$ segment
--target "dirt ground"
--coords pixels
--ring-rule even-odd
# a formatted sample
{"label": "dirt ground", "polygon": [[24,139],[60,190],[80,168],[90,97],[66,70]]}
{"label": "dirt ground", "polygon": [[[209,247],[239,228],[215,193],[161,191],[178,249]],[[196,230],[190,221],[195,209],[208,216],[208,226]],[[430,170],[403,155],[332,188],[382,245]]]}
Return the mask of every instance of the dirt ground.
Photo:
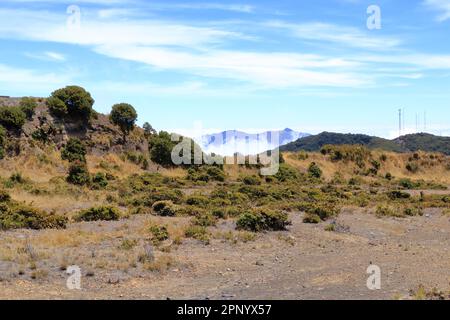
{"label": "dirt ground", "polygon": [[[209,245],[189,239],[169,250],[155,250],[156,259],[168,255],[173,261],[167,268],[150,271],[133,262],[135,253],[145,245],[142,234],[143,226],[155,219],[172,226],[187,223],[185,218],[159,218],[140,215],[116,222],[86,223],[72,224],[66,231],[10,231],[0,233],[0,243],[3,249],[3,257],[0,262],[0,299],[257,299],[410,299],[410,290],[415,290],[421,285],[429,289],[450,290],[450,218],[437,209],[426,210],[424,216],[401,219],[391,218],[380,218],[357,209],[346,209],[335,221],[335,231],[324,231],[326,224],[312,225],[302,223],[302,214],[296,213],[291,214],[292,225],[287,232],[274,232],[257,235],[256,239],[247,242],[239,241],[235,243],[224,237],[215,236]],[[31,267],[25,262],[21,265],[7,258],[9,249],[13,253],[23,247],[24,242],[33,244],[33,254],[37,256],[37,265]],[[81,290],[69,290],[66,286],[67,275],[64,266],[71,263],[79,265],[82,271]],[[381,290],[370,291],[365,285],[369,275],[365,272],[371,263],[381,268]],[[210,230],[214,234],[222,234],[233,229],[233,221],[224,221]],[[136,247],[124,253],[118,247],[125,239],[134,237],[139,240]],[[122,266],[121,261],[132,261]],[[45,270],[39,274],[35,270]]]}

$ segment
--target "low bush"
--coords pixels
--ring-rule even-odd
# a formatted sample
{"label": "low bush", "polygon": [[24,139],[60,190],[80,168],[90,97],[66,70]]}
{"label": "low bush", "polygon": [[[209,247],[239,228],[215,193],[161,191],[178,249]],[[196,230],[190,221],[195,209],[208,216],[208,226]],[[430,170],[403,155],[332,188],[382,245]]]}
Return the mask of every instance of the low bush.
{"label": "low bush", "polygon": [[304,211],[308,214],[317,216],[323,221],[325,221],[330,218],[338,215],[340,211],[340,209],[336,206],[330,203],[326,204],[313,204],[308,208]]}
{"label": "low bush", "polygon": [[217,222],[217,218],[213,215],[209,213],[200,213],[199,215],[195,216],[192,222],[193,225],[201,226],[206,227],[215,226]]}
{"label": "low bush", "polygon": [[294,168],[286,164],[281,164],[277,173],[276,173],[274,177],[279,181],[277,182],[295,181],[299,179],[299,171]]}
{"label": "low bush", "polygon": [[321,218],[317,215],[316,214],[306,213],[303,220],[304,223],[313,224],[320,224],[318,223],[322,222]]}
{"label": "low bush", "polygon": [[70,138],[66,145],[62,150],[61,152],[61,156],[63,160],[68,160],[69,162],[73,162],[77,161],[82,162],[86,162],[86,157],[85,159],[86,153],[87,153],[86,148],[82,142],[79,139],[75,138]]}
{"label": "low bush", "polygon": [[423,216],[423,212],[422,208],[418,207],[408,207],[404,209],[404,214],[408,216]]}
{"label": "low bush", "polygon": [[171,217],[176,215],[176,211],[174,206],[172,202],[170,201],[158,201],[153,204],[152,209],[153,213],[160,216]]}
{"label": "low bush", "polygon": [[88,222],[93,221],[114,221],[119,220],[121,216],[120,211],[116,207],[108,206],[100,206],[98,207],[93,207],[89,209],[80,212],[75,216],[75,221],[84,221]]}
{"label": "low bush", "polygon": [[185,236],[188,238],[192,238],[200,241],[206,244],[209,244],[210,240],[210,234],[207,229],[208,228],[201,226],[191,225],[186,228],[185,232]]}
{"label": "low bush", "polygon": [[37,103],[35,99],[31,97],[26,97],[22,98],[19,104],[19,106],[22,111],[26,116],[29,120],[31,120],[35,112],[35,108],[37,107]]}
{"label": "low bush", "polygon": [[21,129],[24,124],[26,120],[26,114],[22,111],[20,107],[15,106],[11,107],[7,106],[0,106],[0,125],[4,126],[7,129]]}
{"label": "low bush", "polygon": [[9,202],[11,199],[10,195],[5,190],[1,190],[0,188],[0,203],[5,202]]}
{"label": "low bush", "polygon": [[413,173],[417,173],[419,170],[419,165],[415,162],[409,162],[408,164],[407,162],[406,168],[409,172]]}
{"label": "low bush", "polygon": [[95,190],[98,190],[103,189],[107,187],[109,182],[108,181],[106,174],[102,173],[97,173],[93,175],[92,180],[92,184],[91,188]]}
{"label": "low bush", "polygon": [[186,204],[194,206],[204,207],[203,208],[207,207],[210,201],[208,197],[201,195],[192,195],[186,199]]}
{"label": "low bush", "polygon": [[412,196],[408,193],[397,190],[393,191],[391,191],[387,193],[388,197],[392,200],[403,199],[410,199],[411,197]]}
{"label": "low bush", "polygon": [[375,214],[379,217],[404,217],[404,213],[402,209],[401,211],[399,208],[386,205],[379,205],[376,209]]}
{"label": "low bush", "polygon": [[243,184],[248,185],[260,185],[261,183],[261,179],[257,176],[253,175],[251,176],[247,176],[241,177],[241,180]]}
{"label": "low bush", "polygon": [[193,167],[188,169],[188,172],[187,179],[196,182],[203,182],[216,181],[221,182],[225,181],[225,175],[224,171],[220,167],[214,166],[209,166],[203,165],[205,166],[199,166]]}
{"label": "low bush", "polygon": [[0,160],[4,158],[5,154],[5,147],[7,139],[6,129],[1,125],[0,126]]}
{"label": "low bush", "polygon": [[51,213],[51,214],[38,210],[26,205],[8,201],[10,200],[0,203],[0,229],[4,230],[13,229],[33,229],[37,230],[42,229],[62,229],[66,227],[68,220],[66,217],[61,216]]}
{"label": "low bush", "polygon": [[314,178],[319,179],[321,178],[323,173],[320,167],[314,162],[312,162],[309,167],[308,169],[308,173],[310,177]]}
{"label": "low bush", "polygon": [[75,185],[79,185],[81,186],[89,184],[91,180],[90,175],[88,171],[88,169],[85,163],[79,161],[75,161],[69,168],[69,172],[67,178],[67,182]]}
{"label": "low bush", "polygon": [[154,245],[159,245],[160,243],[169,239],[169,233],[167,229],[167,226],[162,226],[154,225],[150,227],[149,230],[152,235],[152,241]]}
{"label": "low bush", "polygon": [[279,211],[274,211],[270,210],[260,209],[246,212],[239,217],[236,224],[238,230],[243,230],[255,232],[268,231],[275,231],[286,230],[286,227],[291,224],[286,213]]}

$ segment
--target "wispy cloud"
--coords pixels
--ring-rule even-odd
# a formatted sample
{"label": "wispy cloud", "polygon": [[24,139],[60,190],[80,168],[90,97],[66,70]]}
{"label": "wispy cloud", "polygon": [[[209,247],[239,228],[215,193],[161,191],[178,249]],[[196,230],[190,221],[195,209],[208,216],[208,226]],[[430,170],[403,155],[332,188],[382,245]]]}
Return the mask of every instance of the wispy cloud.
{"label": "wispy cloud", "polygon": [[[398,38],[369,35],[357,28],[328,23],[314,23],[296,24],[279,21],[256,23],[258,27],[270,32],[289,31],[285,38],[292,42],[301,41],[316,43],[320,47],[332,45],[343,50],[339,56],[329,55],[319,48],[315,54],[284,50],[259,51],[250,49],[244,50],[234,44],[238,42],[253,40],[251,35],[235,31],[228,24],[207,22],[204,24],[133,18],[135,8],[123,9],[115,7],[84,12],[81,23],[81,28],[73,30],[67,27],[65,11],[61,13],[12,9],[0,9],[0,17],[14,17],[14,19],[0,19],[0,38],[9,39],[82,45],[104,56],[142,63],[155,69],[181,72],[198,77],[221,79],[242,84],[250,84],[260,89],[268,89],[317,87],[356,88],[376,86],[380,79],[397,78],[405,81],[421,79],[424,75],[424,69],[450,69],[450,56],[410,53],[400,50],[402,43]],[[33,57],[64,62],[65,56],[52,51],[47,51],[42,54],[34,54]],[[195,8],[211,8],[220,6],[213,4],[183,4]],[[391,71],[377,71],[375,67],[381,63],[389,63]],[[253,9],[238,5],[235,9],[249,12]],[[351,54],[354,47],[363,52],[356,56]],[[405,67],[414,67],[414,71],[404,71]],[[114,19],[119,15],[123,15],[127,19]],[[382,48],[390,50],[387,54]]]}
{"label": "wispy cloud", "polygon": [[17,68],[1,64],[0,65],[0,86],[1,90],[5,90],[5,94],[12,91],[15,92],[22,92],[25,94],[30,94],[34,92],[49,92],[55,88],[70,83],[71,79],[69,76],[60,74],[43,72],[35,70],[21,68]]}
{"label": "wispy cloud", "polygon": [[25,56],[36,59],[40,60],[49,61],[63,62],[66,61],[66,57],[63,54],[55,52],[49,51],[41,53],[32,53],[28,52],[24,53],[26,55]]}
{"label": "wispy cloud", "polygon": [[342,26],[334,24],[322,23],[315,23],[295,24],[278,21],[267,22],[267,26],[286,30],[292,33],[292,35],[300,39],[318,42],[327,42],[349,47],[383,50],[397,47],[401,44],[401,40],[393,37],[385,37],[377,36],[361,31],[357,28]]}
{"label": "wispy cloud", "polygon": [[437,18],[438,21],[442,22],[446,20],[450,19],[450,0],[424,0],[424,5],[425,5],[432,9],[440,12],[440,14]]}

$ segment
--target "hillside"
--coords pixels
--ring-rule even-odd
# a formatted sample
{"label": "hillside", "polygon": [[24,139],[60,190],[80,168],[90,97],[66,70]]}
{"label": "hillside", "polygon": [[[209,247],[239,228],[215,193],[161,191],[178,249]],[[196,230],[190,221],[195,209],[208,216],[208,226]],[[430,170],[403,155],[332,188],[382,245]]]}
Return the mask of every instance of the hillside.
{"label": "hillside", "polygon": [[[17,156],[22,153],[30,152],[35,153],[47,148],[44,146],[53,145],[56,149],[60,149],[71,138],[78,138],[85,143],[89,154],[98,155],[104,155],[111,152],[115,153],[128,152],[148,152],[148,144],[144,136],[144,132],[141,128],[137,127],[131,133],[125,142],[122,141],[122,134],[119,128],[111,123],[107,115],[102,114],[95,112],[88,122],[81,119],[64,118],[63,119],[53,116],[46,105],[46,98],[35,98],[36,104],[32,117],[26,121],[20,130],[9,130],[6,148],[6,156]],[[13,107],[18,107],[22,98],[0,98],[0,106]]]}
{"label": "hillside", "polygon": [[359,134],[344,134],[338,133],[324,132],[319,134],[303,138],[281,147],[281,151],[285,151],[293,152],[302,150],[311,152],[318,151],[325,145],[363,145],[371,149],[377,149],[402,153],[407,152],[425,151],[426,152],[439,152],[450,156],[450,137],[441,137],[423,133],[403,136],[393,140],[390,140],[372,136]]}
{"label": "hillside", "polygon": [[425,133],[416,134],[406,135],[394,140],[397,144],[401,145],[405,149],[411,151],[416,151],[421,150],[429,152],[440,152],[450,156],[450,137],[442,137],[429,134]]}
{"label": "hillside", "polygon": [[381,138],[360,134],[344,134],[338,133],[324,132],[317,135],[314,135],[300,139],[281,147],[281,151],[298,151],[302,150],[311,152],[320,150],[324,145],[363,145],[375,150],[377,148],[389,151],[401,152],[406,151],[398,144],[393,141]]}

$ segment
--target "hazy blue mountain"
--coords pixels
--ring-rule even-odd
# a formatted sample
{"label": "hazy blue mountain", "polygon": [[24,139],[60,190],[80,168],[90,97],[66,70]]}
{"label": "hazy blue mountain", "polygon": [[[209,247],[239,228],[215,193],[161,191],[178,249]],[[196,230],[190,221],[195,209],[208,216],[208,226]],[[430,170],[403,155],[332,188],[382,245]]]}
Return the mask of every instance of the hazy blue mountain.
{"label": "hazy blue mountain", "polygon": [[306,133],[297,132],[291,129],[287,128],[280,131],[269,131],[255,134],[251,134],[240,131],[232,130],[214,134],[204,135],[197,141],[206,153],[212,153],[224,155],[231,155],[238,153],[246,155],[251,154],[255,154],[278,147],[308,136],[310,135]]}

